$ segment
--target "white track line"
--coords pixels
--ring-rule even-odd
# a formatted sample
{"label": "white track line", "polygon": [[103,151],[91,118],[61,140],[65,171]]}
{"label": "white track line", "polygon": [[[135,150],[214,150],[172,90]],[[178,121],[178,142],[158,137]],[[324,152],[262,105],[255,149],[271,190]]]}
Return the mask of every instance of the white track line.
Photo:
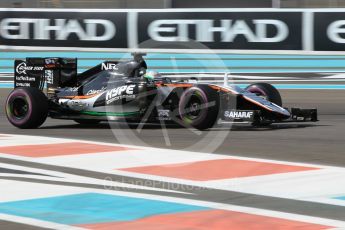
{"label": "white track line", "polygon": [[[101,179],[97,179],[70,174],[54,171],[49,170],[45,170],[34,168],[6,164],[0,163],[0,167],[8,169],[17,170],[39,174],[46,174],[44,175],[35,175],[25,174],[5,173],[1,173],[0,176],[5,177],[16,177],[32,179],[37,179],[49,182],[52,181],[59,182],[82,183],[97,185],[102,185],[105,187],[114,187],[112,188],[118,187],[132,189],[142,189],[154,191],[158,191],[171,192],[170,190],[151,187],[147,187],[139,185],[124,183],[108,180],[107,178]],[[187,194],[187,192],[177,191],[175,192],[183,194],[183,193]]]}
{"label": "white track line", "polygon": [[[339,228],[345,228],[345,222],[326,219],[293,214],[267,210],[217,203],[192,200],[160,196],[125,192],[121,192],[110,190],[101,190],[81,188],[72,187],[71,189],[81,192],[88,191],[92,191],[100,193],[115,194],[120,194],[132,197],[138,197],[150,199],[156,199],[166,201],[197,205],[219,209],[242,212],[250,214],[287,219],[331,226]],[[39,140],[39,143],[46,143],[50,140],[55,143],[60,142],[67,142],[76,141],[86,143],[91,143],[103,145],[122,146],[139,149],[143,152],[161,151],[168,152],[170,151],[181,156],[186,156],[187,153],[190,156],[197,155],[202,157],[212,155],[216,160],[219,156],[224,159],[236,159],[249,160],[259,162],[286,164],[298,166],[313,167],[321,168],[323,170],[344,170],[344,168],[312,164],[289,162],[263,159],[243,157],[218,155],[219,154],[212,154],[192,152],[161,149],[146,147],[141,147],[130,145],[125,145],[113,144],[90,141],[74,140],[33,136],[16,135],[6,134],[10,139],[12,138],[16,140],[23,140],[27,139],[34,143],[34,139]],[[20,217],[18,222],[16,217],[6,216],[0,216],[1,217],[6,220],[15,220],[16,222],[29,223],[38,226],[47,226],[46,222],[36,221],[32,221],[28,218],[21,219]],[[35,158],[13,157],[8,154],[1,154],[3,157],[14,158],[34,162],[38,162],[42,159],[49,159],[49,157],[43,158]],[[54,186],[41,184],[40,185],[26,182],[11,182],[18,185],[25,184],[33,188],[37,186],[41,186],[54,188]],[[21,188],[24,186],[11,186],[6,189],[12,189]],[[153,178],[153,176],[144,175],[143,178],[146,179]],[[9,191],[8,193],[14,197],[18,196],[14,192],[12,193]],[[21,166],[12,166],[13,169],[21,169]],[[56,228],[64,228],[64,225],[56,225]],[[293,176],[294,173],[290,173],[286,176]],[[167,178],[161,178],[165,181],[168,181]],[[82,158],[86,155],[81,155],[78,157]],[[178,180],[172,179],[172,183]],[[253,180],[256,178],[248,178]],[[200,185],[200,183],[196,183],[196,185]],[[123,172],[128,174],[132,173]]]}
{"label": "white track line", "polygon": [[[30,144],[30,143],[34,145],[39,144],[47,144],[50,139],[53,143],[66,143],[74,142],[89,143],[93,144],[113,146],[120,147],[125,147],[140,150],[145,150],[149,152],[154,151],[166,152],[169,151],[187,156],[189,156],[185,154],[200,154],[206,157],[209,155],[216,157],[219,157],[223,159],[235,159],[252,161],[261,162],[281,164],[286,164],[295,166],[310,167],[336,169],[340,169],[344,171],[345,167],[341,167],[324,165],[318,164],[304,163],[289,161],[271,160],[273,159],[261,158],[247,157],[232,155],[225,155],[214,153],[207,153],[192,151],[174,150],[159,148],[141,146],[125,144],[111,143],[95,141],[89,141],[74,139],[57,138],[53,138],[41,136],[34,136],[11,134],[2,134],[8,136],[13,137],[13,141],[11,140],[2,140],[2,143],[0,143],[0,146],[18,146],[18,140],[21,140],[20,145],[26,145]],[[24,159],[28,161],[37,162],[37,158],[17,156],[14,156],[10,154],[0,154],[8,156],[12,158],[19,158]],[[8,141],[12,144],[8,145],[3,145],[4,141]],[[34,139],[38,140],[38,142],[33,142]],[[45,157],[48,159],[49,157]]]}
{"label": "white track line", "polygon": [[60,224],[46,221],[30,218],[17,216],[5,214],[0,214],[0,219],[2,220],[29,225],[33,226],[49,228],[53,229],[70,230],[85,230],[85,228],[76,227],[68,225]]}
{"label": "white track line", "polygon": [[[298,221],[312,224],[316,224],[330,226],[337,228],[345,228],[345,221],[340,221],[322,218],[282,212],[241,206],[225,204],[213,202],[200,201],[181,198],[177,198],[155,195],[126,192],[110,190],[101,190],[81,188],[72,188],[76,190],[67,192],[65,189],[63,193],[59,192],[54,194],[54,192],[50,193],[49,191],[58,186],[49,185],[44,187],[48,191],[49,196],[39,197],[36,198],[45,198],[58,196],[85,193],[97,193],[130,197],[163,201],[168,202],[172,202],[190,205],[195,205],[214,209],[231,211],[271,218],[276,218],[294,221]],[[56,224],[51,222],[42,221],[34,219],[9,215],[0,214],[0,219],[43,227],[51,227],[55,229],[69,229],[67,225]],[[28,190],[32,192],[37,191],[37,189],[43,189],[42,185],[38,184],[30,184],[26,182],[19,182],[20,187],[37,187],[36,189]],[[73,227],[70,229],[81,229]]]}

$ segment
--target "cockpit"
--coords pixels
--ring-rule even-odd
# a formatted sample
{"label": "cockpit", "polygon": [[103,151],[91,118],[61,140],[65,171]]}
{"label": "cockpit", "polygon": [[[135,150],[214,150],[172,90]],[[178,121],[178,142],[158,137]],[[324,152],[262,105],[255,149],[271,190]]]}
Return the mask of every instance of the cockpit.
{"label": "cockpit", "polygon": [[112,68],[107,70],[110,70],[114,75],[114,76],[118,75],[119,76],[131,78],[136,77],[140,77],[146,73],[147,66],[145,62],[139,62],[132,60],[134,61],[122,62],[118,63]]}

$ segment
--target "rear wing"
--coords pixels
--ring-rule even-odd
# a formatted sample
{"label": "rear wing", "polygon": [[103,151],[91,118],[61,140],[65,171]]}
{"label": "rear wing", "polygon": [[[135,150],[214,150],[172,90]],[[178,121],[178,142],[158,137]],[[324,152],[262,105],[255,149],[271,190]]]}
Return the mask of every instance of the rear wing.
{"label": "rear wing", "polygon": [[68,85],[73,83],[77,81],[77,58],[27,58],[24,60],[15,60],[14,67],[14,87],[32,87],[37,88],[42,90],[47,85],[48,88],[54,88]]}

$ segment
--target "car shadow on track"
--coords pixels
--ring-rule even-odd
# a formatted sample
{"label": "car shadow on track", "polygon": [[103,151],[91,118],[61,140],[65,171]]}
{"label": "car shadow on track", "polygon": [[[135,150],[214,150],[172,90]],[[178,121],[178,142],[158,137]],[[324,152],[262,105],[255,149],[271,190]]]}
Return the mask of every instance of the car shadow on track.
{"label": "car shadow on track", "polygon": [[[266,126],[259,127],[255,127],[250,125],[229,125],[221,127],[215,127],[206,131],[225,131],[230,129],[232,131],[267,131],[289,129],[296,129],[316,127],[325,126],[329,125],[310,124],[300,123],[287,123],[285,124],[273,124]],[[115,126],[112,122],[111,124],[105,122],[100,124],[90,125],[75,124],[63,125],[54,125],[44,126],[39,129],[128,129],[133,130],[138,128],[138,124],[118,123]],[[179,125],[173,124],[166,124],[163,126],[159,124],[146,124],[141,128],[144,130],[158,130],[163,128],[172,129],[185,129],[185,127]]]}
{"label": "car shadow on track", "polygon": [[[58,125],[48,125],[40,127],[40,129],[110,129],[114,128],[123,129],[136,129],[138,128],[138,124],[131,124],[123,123],[117,124],[115,125],[104,122],[105,123],[95,124],[87,124],[89,125],[82,124],[78,124]],[[172,124],[165,125],[164,128],[162,125],[158,124],[146,124],[140,128],[145,129],[159,129],[166,128],[181,129],[185,127],[183,127],[178,125]]]}
{"label": "car shadow on track", "polygon": [[242,126],[234,125],[231,127],[231,131],[271,131],[275,130],[294,129],[309,128],[313,127],[328,126],[326,125],[308,124],[272,124],[268,126],[255,127],[251,126]]}

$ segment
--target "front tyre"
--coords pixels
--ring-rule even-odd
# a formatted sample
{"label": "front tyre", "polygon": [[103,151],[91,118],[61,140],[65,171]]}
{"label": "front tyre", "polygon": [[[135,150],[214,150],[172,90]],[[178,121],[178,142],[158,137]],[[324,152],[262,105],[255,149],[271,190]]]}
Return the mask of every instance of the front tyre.
{"label": "front tyre", "polygon": [[[256,94],[258,96],[262,97],[268,101],[269,101],[281,107],[282,107],[282,101],[281,96],[279,92],[275,87],[270,84],[266,83],[255,83],[253,84],[248,86],[245,90],[252,93]],[[272,122],[268,121],[257,121],[259,122],[254,122],[252,125],[256,127],[264,127],[268,126],[272,124]]]}
{"label": "front tyre", "polygon": [[47,98],[44,93],[37,89],[30,87],[25,88],[17,88],[12,91],[7,98],[6,103],[6,112],[7,118],[10,123],[16,127],[23,129],[27,129],[36,128],[40,127],[45,121],[48,115],[48,103]]}
{"label": "front tyre", "polygon": [[279,92],[275,87],[270,84],[266,83],[255,83],[253,84],[248,86],[245,90],[249,92],[253,93],[264,98],[269,101],[279,106],[282,106],[282,101],[281,96]]}
{"label": "front tyre", "polygon": [[185,90],[181,96],[179,104],[179,114],[182,121],[185,126],[191,126],[200,130],[211,128],[215,123],[217,121],[219,109],[219,101],[218,94],[213,90],[207,86],[200,85],[200,86],[190,88]]}

